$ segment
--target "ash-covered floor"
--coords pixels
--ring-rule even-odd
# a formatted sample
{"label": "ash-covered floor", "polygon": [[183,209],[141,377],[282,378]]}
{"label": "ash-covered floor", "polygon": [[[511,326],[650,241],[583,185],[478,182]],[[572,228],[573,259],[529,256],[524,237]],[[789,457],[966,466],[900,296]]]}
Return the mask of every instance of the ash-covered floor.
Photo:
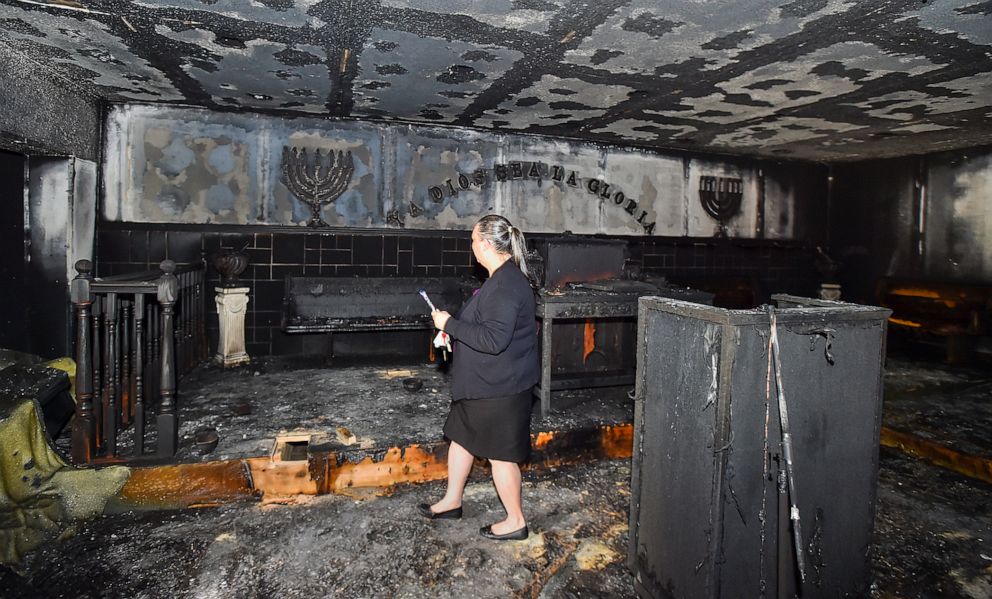
{"label": "ash-covered floor", "polygon": [[893,429],[914,434],[960,452],[992,458],[992,373],[988,367],[954,367],[937,363],[915,361],[907,358],[889,357],[885,369],[885,386],[883,406],[883,424]]}
{"label": "ash-covered floor", "polygon": [[[180,446],[175,461],[190,462],[268,456],[278,435],[288,433],[312,433],[311,443],[332,450],[344,448],[369,450],[377,448],[442,441],[441,428],[450,404],[448,376],[441,365],[428,363],[370,364],[337,364],[329,366],[318,358],[260,358],[245,367],[226,369],[211,365],[198,368],[180,382]],[[558,410],[547,418],[540,419],[537,405],[531,430],[571,430],[605,424],[631,423],[633,416],[632,402],[627,394],[630,388],[611,387],[555,393]],[[195,444],[198,431],[217,430],[218,441],[214,449]],[[404,388],[404,379],[418,378],[423,386],[413,393]],[[130,453],[133,440],[125,434],[121,441],[124,453]],[[61,440],[68,452],[68,433]],[[145,448],[154,450],[154,436]]]}
{"label": "ash-covered floor", "polygon": [[[115,514],[82,525],[75,535],[28,555],[20,575],[0,567],[0,597],[136,597],[140,598],[283,597],[634,597],[630,575],[625,568],[630,469],[628,461],[603,461],[547,470],[525,472],[524,499],[534,533],[528,542],[497,543],[480,538],[477,528],[502,518],[498,499],[484,474],[474,473],[467,490],[465,519],[452,522],[427,522],[416,513],[416,505],[440,496],[442,482],[396,487],[390,495],[304,497],[289,505],[236,504],[196,510]],[[237,371],[200,370],[200,386],[186,406],[196,414],[183,428],[185,460],[266,454],[277,431],[315,428],[335,437],[339,425],[376,444],[437,438],[448,403],[443,375],[430,365],[380,367],[381,377],[367,367],[288,367],[274,360]],[[934,466],[891,449],[882,448],[873,547],[873,598],[992,598],[992,485]],[[977,456],[992,457],[992,373],[891,357],[886,366],[883,424]],[[613,389],[610,394],[578,394],[561,398],[568,409],[539,424],[551,428],[630,420],[626,389]],[[212,453],[202,456],[192,444],[192,432],[199,427],[217,427],[222,441]],[[424,389],[412,395],[401,388],[404,368],[425,379]],[[238,414],[232,407],[247,401],[251,412]]]}
{"label": "ash-covered floor", "polygon": [[24,580],[7,571],[0,578],[5,597],[31,599],[49,597],[82,598],[112,597],[145,598],[298,598],[303,597],[494,598],[546,596],[565,597],[633,597],[632,584],[622,562],[626,552],[630,467],[626,461],[606,461],[526,475],[523,493],[532,533],[527,541],[498,543],[481,538],[477,529],[503,518],[499,501],[489,480],[475,474],[466,489],[463,520],[430,522],[418,514],[416,504],[435,500],[443,491],[443,482],[405,487],[389,496],[358,499],[332,495],[302,498],[291,505],[232,504],[219,508],[106,516],[89,523],[65,543],[34,552],[24,564],[29,576]]}

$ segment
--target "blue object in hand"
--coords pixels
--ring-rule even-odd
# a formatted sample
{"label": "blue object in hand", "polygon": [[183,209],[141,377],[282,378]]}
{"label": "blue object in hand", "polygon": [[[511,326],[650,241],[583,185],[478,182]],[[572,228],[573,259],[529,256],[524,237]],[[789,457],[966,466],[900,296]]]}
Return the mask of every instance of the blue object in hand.
{"label": "blue object in hand", "polygon": [[437,310],[434,305],[429,298],[425,290],[420,288],[419,293],[428,305],[432,312]]}

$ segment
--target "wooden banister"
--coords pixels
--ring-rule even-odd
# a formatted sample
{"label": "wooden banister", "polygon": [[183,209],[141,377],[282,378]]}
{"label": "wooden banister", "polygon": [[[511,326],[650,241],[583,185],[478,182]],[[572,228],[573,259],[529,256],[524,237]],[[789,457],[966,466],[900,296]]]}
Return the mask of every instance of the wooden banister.
{"label": "wooden banister", "polygon": [[[151,450],[146,445],[147,422],[150,412],[156,414],[157,446],[154,453],[157,458],[171,458],[178,449],[179,415],[177,401],[177,379],[207,358],[204,297],[205,271],[203,264],[179,267],[170,260],[163,261],[158,270],[94,279],[91,261],[81,260],[76,265],[77,275],[71,283],[71,295],[76,317],[77,404],[72,436],[72,458],[77,463],[138,459]],[[133,451],[121,450],[122,431],[133,425]]]}

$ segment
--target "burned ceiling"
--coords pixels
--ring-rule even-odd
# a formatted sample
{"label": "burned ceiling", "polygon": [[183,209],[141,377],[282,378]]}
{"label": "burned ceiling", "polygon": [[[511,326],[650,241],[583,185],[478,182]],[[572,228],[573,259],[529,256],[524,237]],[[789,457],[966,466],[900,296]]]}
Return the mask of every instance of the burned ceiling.
{"label": "burned ceiling", "polygon": [[0,42],[19,58],[84,93],[110,101],[185,104],[218,109],[438,124],[587,139],[614,144],[826,161],[905,155],[992,143],[992,0],[711,0],[599,0],[595,2],[561,0],[147,0],[0,0]]}

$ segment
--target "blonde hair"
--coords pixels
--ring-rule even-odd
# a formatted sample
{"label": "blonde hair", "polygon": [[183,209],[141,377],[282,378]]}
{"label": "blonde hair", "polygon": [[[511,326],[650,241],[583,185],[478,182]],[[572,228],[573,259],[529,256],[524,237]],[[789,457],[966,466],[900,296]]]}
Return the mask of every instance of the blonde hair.
{"label": "blonde hair", "polygon": [[503,254],[509,254],[514,262],[527,278],[531,277],[526,260],[526,246],[525,239],[521,231],[511,224],[509,220],[502,216],[494,214],[483,216],[477,223],[480,237],[491,243],[496,251]]}

